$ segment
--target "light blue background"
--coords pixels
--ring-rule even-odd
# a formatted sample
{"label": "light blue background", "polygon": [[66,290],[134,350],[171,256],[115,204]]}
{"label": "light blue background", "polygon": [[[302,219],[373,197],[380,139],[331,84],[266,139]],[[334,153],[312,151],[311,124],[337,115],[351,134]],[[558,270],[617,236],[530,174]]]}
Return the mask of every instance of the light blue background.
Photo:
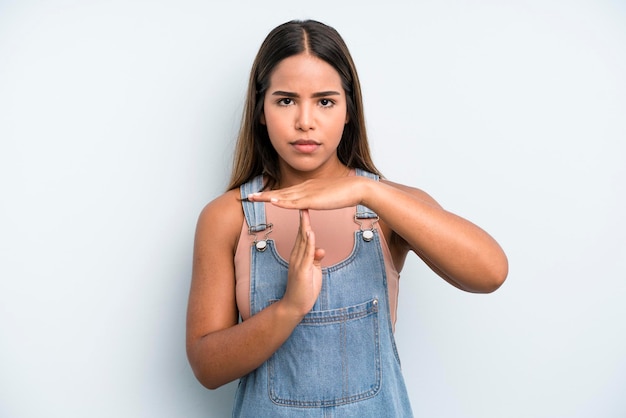
{"label": "light blue background", "polygon": [[229,415],[234,383],[213,392],[200,387],[190,371],[184,351],[185,315],[195,220],[202,207],[225,189],[250,66],[259,44],[270,29],[291,18],[317,18],[337,28],[350,46],[361,77],[375,163],[389,179],[426,189],[445,207],[483,226],[503,245],[510,259],[510,276],[502,288],[492,295],[463,294],[437,277],[412,256],[402,273],[397,339],[414,411],[421,417],[626,417],[626,228],[625,169],[626,145],[626,5],[618,0],[436,1],[322,1],[302,3],[275,0],[213,3],[197,0],[117,1],[0,1],[0,417],[221,417]]}

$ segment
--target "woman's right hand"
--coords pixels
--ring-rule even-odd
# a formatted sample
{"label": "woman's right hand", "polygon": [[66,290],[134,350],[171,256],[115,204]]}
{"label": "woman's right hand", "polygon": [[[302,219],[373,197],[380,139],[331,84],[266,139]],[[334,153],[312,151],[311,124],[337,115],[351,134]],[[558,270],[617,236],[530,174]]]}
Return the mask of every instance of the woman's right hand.
{"label": "woman's right hand", "polygon": [[315,235],[311,228],[309,211],[306,208],[300,211],[300,224],[297,236],[290,256],[287,287],[282,302],[289,311],[300,317],[304,317],[313,307],[317,299],[321,289],[322,281],[322,274],[321,261],[325,254],[324,250],[315,247]]}

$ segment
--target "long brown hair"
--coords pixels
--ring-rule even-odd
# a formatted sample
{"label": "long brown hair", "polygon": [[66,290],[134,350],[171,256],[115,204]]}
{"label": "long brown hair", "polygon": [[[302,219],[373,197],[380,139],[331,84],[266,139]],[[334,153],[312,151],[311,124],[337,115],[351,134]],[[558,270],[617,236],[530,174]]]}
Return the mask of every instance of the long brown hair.
{"label": "long brown hair", "polygon": [[360,168],[380,175],[371,158],[366,131],[360,84],[355,66],[345,42],[334,28],[314,20],[295,20],[279,25],[270,32],[260,47],[251,70],[242,121],[236,145],[230,182],[228,190],[238,187],[259,174],[264,174],[267,178],[266,188],[271,188],[280,182],[280,173],[277,154],[270,142],[266,127],[261,122],[265,92],[269,86],[271,74],[279,62],[291,56],[306,52],[328,63],[339,73],[347,101],[348,122],[345,126],[337,151],[338,159],[349,168]]}

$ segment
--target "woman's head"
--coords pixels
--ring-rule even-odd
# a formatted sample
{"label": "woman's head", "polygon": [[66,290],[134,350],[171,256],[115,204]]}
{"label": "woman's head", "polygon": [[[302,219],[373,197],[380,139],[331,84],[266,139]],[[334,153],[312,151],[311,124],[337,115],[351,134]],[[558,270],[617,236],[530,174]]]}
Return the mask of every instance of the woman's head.
{"label": "woman's head", "polygon": [[242,123],[235,152],[234,164],[229,188],[235,188],[257,175],[263,173],[268,177],[268,186],[271,187],[281,181],[277,154],[270,142],[266,126],[262,122],[264,98],[270,83],[271,75],[278,64],[286,58],[305,53],[320,59],[331,65],[339,74],[346,99],[347,121],[337,151],[338,158],[344,164],[353,168],[361,168],[374,172],[378,172],[371,160],[366,133],[360,85],[355,66],[346,45],[335,29],[316,21],[293,21],[282,24],[270,32],[260,47],[252,67]]}

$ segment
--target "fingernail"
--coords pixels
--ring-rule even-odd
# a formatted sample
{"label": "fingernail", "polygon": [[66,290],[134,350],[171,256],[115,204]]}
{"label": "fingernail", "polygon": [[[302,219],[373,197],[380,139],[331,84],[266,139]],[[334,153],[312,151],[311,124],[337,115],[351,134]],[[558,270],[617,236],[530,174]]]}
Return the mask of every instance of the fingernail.
{"label": "fingernail", "polygon": [[278,202],[278,199],[276,198],[272,198],[269,200],[273,203]]}

